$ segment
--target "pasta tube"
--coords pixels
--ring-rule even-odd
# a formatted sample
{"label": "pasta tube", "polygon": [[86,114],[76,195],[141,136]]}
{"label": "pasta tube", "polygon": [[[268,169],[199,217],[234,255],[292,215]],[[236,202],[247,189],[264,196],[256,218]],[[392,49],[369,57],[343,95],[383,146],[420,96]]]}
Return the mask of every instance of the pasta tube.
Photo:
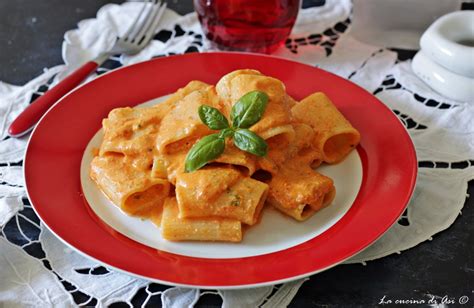
{"label": "pasta tube", "polygon": [[242,239],[242,235],[241,222],[237,220],[218,218],[220,217],[190,218],[180,218],[176,198],[168,198],[165,200],[161,226],[161,231],[163,238],[172,241],[217,241],[240,242]]}
{"label": "pasta tube", "polygon": [[149,170],[141,168],[136,164],[132,158],[119,155],[108,155],[104,156],[96,156],[91,163],[90,176],[111,201],[122,209],[125,213],[135,216],[148,217],[151,211],[162,206],[164,200],[169,194],[170,185],[167,180],[155,178],[152,178]]}
{"label": "pasta tube", "polygon": [[314,171],[308,167],[306,168],[295,168],[299,164],[295,162],[295,165],[281,168],[279,173],[273,177],[269,185],[269,189],[268,202],[279,210],[297,220],[302,221],[307,219],[319,210],[329,205],[335,197],[335,188],[331,179]]}
{"label": "pasta tube", "polygon": [[272,161],[267,163],[279,165],[287,159],[289,145],[292,141],[294,137],[294,131],[291,122],[292,122],[290,108],[293,99],[287,95],[284,84],[280,80],[267,76],[262,75],[260,72],[253,70],[237,70],[226,75],[218,82],[216,87],[218,95],[226,104],[228,114],[232,107],[242,96],[251,91],[260,91],[264,92],[268,95],[269,100],[262,118],[255,124],[250,129],[266,140],[269,147],[268,157]]}
{"label": "pasta tube", "polygon": [[324,161],[328,163],[336,163],[342,160],[356,147],[360,140],[360,134],[340,112],[333,104],[325,94],[321,93],[316,93],[307,97],[297,104],[291,110],[295,119],[311,126],[315,132],[315,136],[313,140],[313,145],[322,155]]}
{"label": "pasta tube", "polygon": [[228,167],[227,168],[221,167],[218,168],[209,167],[190,173],[185,173],[178,175],[176,185],[176,193],[180,214],[182,218],[215,216],[224,218],[235,219],[252,226],[257,222],[268,192],[268,185],[259,181],[249,178],[243,178],[238,171]]}
{"label": "pasta tube", "polygon": [[175,104],[186,96],[195,91],[201,90],[205,90],[206,88],[210,87],[210,85],[201,81],[193,80],[188,83],[185,87],[179,89],[174,93],[169,96],[166,100],[161,103],[160,103],[155,106],[158,106],[162,104],[169,105],[174,107]]}
{"label": "pasta tube", "polygon": [[111,111],[106,119],[103,120],[104,136],[100,149],[100,155],[104,155],[108,153],[120,153],[126,155],[136,155],[145,151],[152,152],[155,137],[158,131],[160,123],[164,115],[164,105],[159,107],[139,108],[117,108]]}
{"label": "pasta tube", "polygon": [[217,96],[213,87],[211,86],[203,90],[199,90],[192,92],[176,103],[174,109],[167,115],[163,119],[156,140],[156,145],[159,152],[163,154],[171,154],[179,152],[187,152],[195,142],[196,140],[205,135],[213,133],[200,119],[197,110],[202,105],[209,105],[220,109]]}
{"label": "pasta tube", "polygon": [[256,157],[250,154],[235,147],[231,140],[227,140],[225,148],[224,153],[216,159],[215,158],[214,162],[222,164],[226,164],[231,165],[238,169],[246,176],[251,176],[255,172],[256,168]]}

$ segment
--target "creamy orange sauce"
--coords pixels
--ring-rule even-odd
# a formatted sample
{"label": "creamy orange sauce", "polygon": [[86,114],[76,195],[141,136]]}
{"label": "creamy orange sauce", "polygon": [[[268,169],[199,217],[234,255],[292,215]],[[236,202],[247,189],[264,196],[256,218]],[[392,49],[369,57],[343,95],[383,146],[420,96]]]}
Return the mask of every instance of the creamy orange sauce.
{"label": "creamy orange sauce", "polygon": [[119,108],[114,110],[110,113],[108,118],[103,121],[103,124],[105,133],[101,148],[100,154],[105,154],[109,152],[116,152],[128,155],[136,155],[140,154],[144,151],[152,151],[154,147],[153,145],[157,134],[163,113],[169,110],[169,106],[163,105],[163,107],[155,107],[134,109],[130,108]]}
{"label": "creamy orange sauce", "polygon": [[185,160],[187,153],[185,152],[177,152],[179,153],[171,154],[163,154],[163,160],[164,160],[167,174],[167,178],[174,186],[176,183],[176,179],[178,175],[179,174],[184,173],[184,168]]}
{"label": "creamy orange sauce", "polygon": [[160,228],[162,219],[163,211],[162,206],[156,206],[147,213],[145,214],[144,218],[146,218],[153,222],[158,228],[159,226]]}
{"label": "creamy orange sauce", "polygon": [[233,185],[241,176],[237,170],[230,168],[213,168],[211,169],[206,167],[202,169],[191,173],[184,173],[180,175],[176,183],[176,186],[181,189],[186,190],[188,194],[192,195],[192,196],[195,201],[195,206],[200,207],[206,207],[209,203],[214,201],[224,193],[228,195],[230,190],[229,187]]}
{"label": "creamy orange sauce", "polygon": [[176,193],[181,217],[196,217],[217,216],[232,219],[236,219],[248,224],[254,224],[257,220],[261,209],[265,200],[268,189],[267,185],[244,176],[237,170],[230,166],[224,166],[220,167],[206,167],[192,173],[183,173],[178,176],[176,184]]}
{"label": "creamy orange sauce", "polygon": [[280,169],[280,172],[272,180],[269,185],[270,186],[270,190],[269,194],[289,207],[296,207],[302,204],[319,204],[321,198],[332,189],[333,183],[329,178],[314,172],[311,168],[297,168],[285,167]]}
{"label": "creamy orange sauce", "polygon": [[237,167],[245,176],[249,176],[253,174],[256,170],[257,158],[253,155],[243,151],[239,149],[233,144],[232,140],[228,139],[226,142],[224,153],[213,162],[231,165]]}
{"label": "creamy orange sauce", "polygon": [[[317,167],[332,154],[343,156],[359,142],[359,134],[324,95],[314,94],[298,103],[286,93],[285,85],[281,81],[254,70],[237,70],[223,77],[215,86],[194,80],[170,96],[165,102],[149,108],[119,108],[111,111],[107,119],[103,120],[104,140],[91,165],[90,176],[111,200],[129,214],[148,219],[161,228],[163,237],[170,240],[204,240],[237,242],[242,240],[242,230],[260,221],[262,210],[266,202],[286,214],[298,220],[306,219],[331,202],[335,194],[334,181],[312,169]],[[244,94],[255,90],[264,91],[269,97],[268,103],[261,119],[249,129],[265,139],[268,146],[268,155],[259,158],[235,147],[231,139],[226,140],[226,146],[223,154],[200,170],[188,173],[184,171],[186,156],[191,147],[203,137],[216,132],[204,125],[199,117],[198,109],[202,104],[216,108],[229,119],[231,108]]]}
{"label": "creamy orange sauce", "polygon": [[163,187],[160,185],[155,185],[144,191],[137,192],[131,195],[126,199],[122,209],[128,213],[132,215],[143,217],[147,217],[151,215],[150,213],[157,207],[159,207],[162,203],[164,198],[158,199],[157,200],[156,196],[163,195]]}
{"label": "creamy orange sauce", "polygon": [[219,108],[219,104],[213,87],[209,87],[191,92],[180,100],[175,106],[162,120],[156,139],[152,145],[156,144],[158,151],[163,154],[171,154],[182,151],[186,151],[185,146],[189,149],[197,139],[205,135],[213,133],[200,119],[197,111],[200,106],[204,104]]}
{"label": "creamy orange sauce", "polygon": [[329,99],[324,93],[318,92],[307,97],[290,109],[293,116],[297,121],[307,124],[314,130],[315,134],[313,140],[313,145],[321,152],[323,160],[328,163],[336,163],[344,159],[350,152],[360,141],[360,134],[351,124]]}
{"label": "creamy orange sauce", "polygon": [[91,155],[94,157],[99,155],[99,150],[100,152],[99,148],[93,147],[91,150]]}

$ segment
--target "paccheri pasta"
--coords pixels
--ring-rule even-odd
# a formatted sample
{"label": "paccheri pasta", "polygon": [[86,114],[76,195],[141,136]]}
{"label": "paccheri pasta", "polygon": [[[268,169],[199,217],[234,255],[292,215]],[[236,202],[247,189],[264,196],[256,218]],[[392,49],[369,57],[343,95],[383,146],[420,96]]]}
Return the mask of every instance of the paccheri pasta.
{"label": "paccheri pasta", "polygon": [[[280,80],[266,76],[255,70],[246,69],[234,71],[222,77],[215,86],[198,81],[192,81],[163,102],[149,108],[119,108],[112,110],[103,122],[104,137],[100,149],[91,164],[90,176],[111,201],[129,215],[150,219],[160,227],[163,238],[173,241],[183,241],[192,240],[241,242],[243,225],[251,226],[257,223],[265,205],[273,206],[284,214],[300,221],[306,220],[321,209],[331,204],[336,193],[333,181],[315,170],[321,163],[337,163],[344,159],[359,143],[360,134],[323,93],[314,93],[298,103],[286,93],[285,86]],[[203,138],[217,133],[202,122],[198,113],[200,106],[205,105],[222,113],[225,117],[230,118],[232,108],[241,97],[253,91],[265,92],[268,101],[261,118],[247,129],[266,142],[266,155],[260,156],[243,151],[228,139],[224,139],[225,147],[220,155],[194,171],[186,172],[185,167],[188,151]]]}

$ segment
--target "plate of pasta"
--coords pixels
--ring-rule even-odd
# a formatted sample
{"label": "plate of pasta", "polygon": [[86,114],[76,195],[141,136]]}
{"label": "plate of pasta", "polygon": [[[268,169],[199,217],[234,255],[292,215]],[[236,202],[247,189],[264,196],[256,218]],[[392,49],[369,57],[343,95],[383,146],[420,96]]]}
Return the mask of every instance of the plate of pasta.
{"label": "plate of pasta", "polygon": [[70,93],[47,112],[33,132],[25,156],[25,177],[28,194],[35,210],[47,227],[69,246],[109,267],[165,284],[212,288],[243,288],[279,283],[311,275],[336,265],[365,248],[382,235],[402,214],[412,194],[417,170],[415,151],[406,130],[394,114],[371,94],[348,81],[317,68],[275,57],[240,53],[203,53],[161,58],[125,67],[104,75]]}

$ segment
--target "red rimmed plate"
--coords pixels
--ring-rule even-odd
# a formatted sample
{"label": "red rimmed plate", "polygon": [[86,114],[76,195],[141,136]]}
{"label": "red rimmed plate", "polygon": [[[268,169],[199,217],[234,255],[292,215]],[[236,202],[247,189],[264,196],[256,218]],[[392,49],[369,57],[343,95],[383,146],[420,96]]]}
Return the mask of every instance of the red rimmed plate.
{"label": "red rimmed plate", "polygon": [[[102,76],[67,95],[44,116],[32,134],[25,157],[24,167],[27,190],[34,209],[50,230],[66,243],[86,255],[113,268],[165,284],[212,288],[243,288],[283,282],[307,276],[329,268],[343,261],[369,245],[383,234],[398,218],[406,207],[414,187],[417,169],[415,152],[411,141],[405,129],[391,111],[369,93],[348,81],[329,73],[307,65],[275,57],[236,53],[196,53],[152,60],[123,68]],[[362,171],[360,189],[346,211],[321,233],[315,233],[314,237],[302,240],[260,253],[227,255],[218,258],[202,257],[174,250],[153,248],[123,235],[99,218],[95,204],[89,205],[82,191],[80,172],[85,149],[101,126],[101,121],[112,108],[137,105],[171,93],[191,80],[201,80],[213,84],[223,75],[234,69],[251,68],[284,81],[290,95],[299,100],[316,91],[324,91],[362,135],[362,140],[353,162],[361,165]],[[285,232],[284,228],[275,227],[275,232]]]}

